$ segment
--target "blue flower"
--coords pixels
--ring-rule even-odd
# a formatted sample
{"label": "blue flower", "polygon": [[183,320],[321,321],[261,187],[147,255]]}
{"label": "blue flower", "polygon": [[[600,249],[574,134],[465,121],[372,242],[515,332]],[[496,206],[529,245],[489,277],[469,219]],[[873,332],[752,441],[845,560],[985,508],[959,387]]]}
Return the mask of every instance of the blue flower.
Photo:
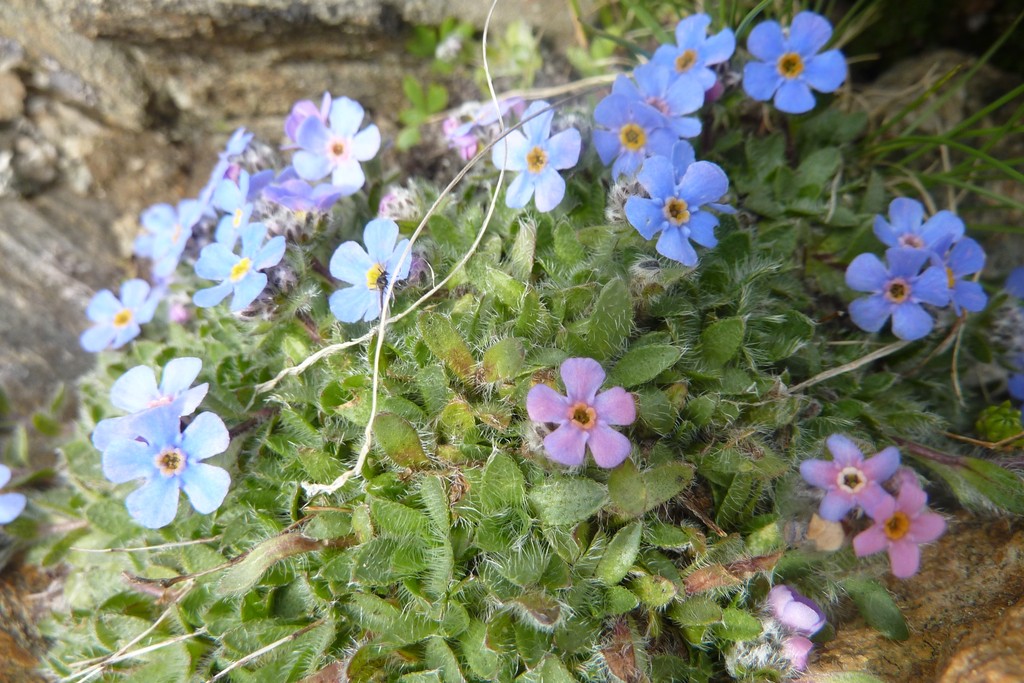
{"label": "blue flower", "polygon": [[612,176],[615,180],[620,175],[632,176],[646,157],[656,155],[669,156],[678,136],[664,126],[664,117],[656,110],[644,103],[621,94],[614,93],[607,96],[595,107],[594,116],[595,122],[609,130],[595,129],[593,133],[594,144],[604,165],[612,164]]}
{"label": "blue flower", "polygon": [[718,77],[710,67],[728,61],[735,51],[735,37],[732,31],[727,28],[712,36],[707,36],[707,29],[712,21],[707,14],[699,13],[681,20],[675,29],[676,45],[662,45],[655,51],[652,62],[671,68],[677,74],[695,79],[704,91],[712,89]]}
{"label": "blue flower", "polygon": [[248,133],[243,126],[234,131],[222,151],[218,153],[218,159],[205,186],[200,192],[198,200],[203,208],[204,214],[214,215],[210,212],[210,203],[216,187],[228,172],[234,158],[242,154],[247,148],[254,136],[252,133]]}
{"label": "blue flower", "polygon": [[636,68],[633,73],[636,84],[624,75],[620,74],[613,85],[612,92],[644,103],[656,110],[663,118],[662,127],[669,128],[679,137],[690,138],[698,136],[702,129],[700,119],[686,115],[696,112],[704,103],[704,90],[696,79],[677,76],[673,71],[666,67],[655,63],[648,63]]}
{"label": "blue flower", "polygon": [[125,416],[105,419],[97,423],[92,435],[92,443],[101,452],[115,438],[135,438],[138,434],[135,425],[136,418],[144,412],[173,405],[180,416],[190,415],[196,410],[208,391],[207,382],[191,388],[202,367],[202,360],[192,357],[171,359],[164,367],[159,387],[152,367],[144,366],[133,367],[116,380],[110,391],[110,404],[130,414]]}
{"label": "blue flower", "polygon": [[396,244],[400,230],[394,221],[380,218],[369,221],[364,230],[365,251],[357,242],[348,241],[340,245],[332,256],[329,267],[332,276],[353,286],[334,291],[329,300],[330,310],[342,322],[370,321],[379,317],[384,292],[389,282],[404,280],[408,275],[411,261],[411,257],[401,259],[410,241],[404,240]]}
{"label": "blue flower", "polygon": [[654,156],[645,161],[637,179],[651,197],[629,197],[625,205],[627,220],[647,239],[652,239],[657,233],[662,232],[655,249],[660,253],[690,267],[697,265],[698,255],[689,240],[705,247],[714,247],[717,243],[713,230],[718,224],[718,218],[701,208],[707,206],[719,210],[730,209],[714,203],[728,191],[728,177],[718,165],[705,161],[696,161],[692,146],[684,141],[678,141],[672,149],[672,160],[663,156]]}
{"label": "blue flower", "polygon": [[963,311],[978,312],[984,309],[987,304],[987,296],[979,283],[962,279],[983,269],[985,261],[985,253],[981,246],[972,238],[964,238],[959,240],[945,256],[945,269],[952,307],[957,315],[961,315]]}
{"label": "blue flower", "polygon": [[285,207],[293,211],[300,212],[314,211],[325,212],[343,195],[343,191],[330,183],[323,183],[313,186],[298,178],[294,168],[289,166],[270,184],[263,191],[263,195],[267,200]]}
{"label": "blue flower", "polygon": [[743,86],[748,95],[759,102],[774,98],[774,105],[781,111],[793,114],[803,113],[813,109],[815,102],[811,89],[826,93],[834,92],[845,80],[847,71],[844,57],[838,49],[816,54],[829,41],[833,29],[825,18],[812,12],[803,11],[795,16],[787,36],[776,21],[766,21],[755,26],[748,37],[747,48],[752,55],[761,61],[752,61],[744,66]]}
{"label": "blue flower", "polygon": [[[513,130],[492,148],[492,162],[499,168],[520,172],[507,189],[506,204],[511,208],[524,208],[536,191],[536,206],[538,211],[545,212],[552,210],[561,202],[565,192],[565,181],[557,171],[573,167],[578,162],[581,146],[581,137],[578,129],[570,128],[551,136],[550,132],[553,115],[553,111],[546,111],[527,121],[521,131]],[[526,120],[549,106],[547,102],[536,101],[522,115]]]}
{"label": "blue flower", "polygon": [[108,289],[101,290],[93,297],[86,310],[86,315],[95,325],[84,332],[80,337],[80,343],[83,349],[90,352],[96,352],[109,348],[117,349],[137,336],[141,330],[140,325],[151,321],[163,292],[158,289],[151,289],[148,283],[140,279],[132,279],[122,283],[120,300]]}
{"label": "blue flower", "polygon": [[889,206],[889,221],[879,214],[874,219],[874,234],[888,247],[906,247],[925,250],[931,255],[940,255],[952,244],[964,235],[964,225],[961,219],[950,211],[940,211],[924,222],[924,206],[916,200],[901,197],[892,200]]}
{"label": "blue flower", "polygon": [[200,413],[181,433],[179,415],[172,405],[145,413],[137,422],[138,438],[113,440],[102,452],[102,472],[112,482],[118,484],[140,479],[145,481],[142,486],[127,496],[126,503],[129,514],[146,528],[160,528],[170,523],[176,515],[180,489],[184,491],[194,508],[202,514],[211,513],[221,505],[230,485],[230,476],[224,469],[200,462],[227,450],[230,440],[228,431],[219,416],[209,412]]}
{"label": "blue flower", "polygon": [[1024,266],[1017,266],[1010,274],[1007,278],[1005,285],[1005,290],[1013,296],[1019,299],[1024,299]]}
{"label": "blue flower", "polygon": [[[27,500],[23,494],[17,493],[5,493],[0,495],[0,524],[6,524],[12,521],[20,515],[26,506]],[[7,466],[0,464],[0,488],[3,488],[11,479],[11,471]]]}
{"label": "blue flower", "polygon": [[309,181],[317,181],[331,174],[331,182],[347,195],[353,194],[363,186],[365,177],[359,162],[372,159],[380,148],[380,130],[372,124],[359,131],[364,115],[364,110],[360,104],[346,97],[340,97],[332,102],[329,115],[329,128],[319,116],[307,116],[296,130],[296,140],[302,149],[295,154],[293,164],[300,178]]}
{"label": "blue flower", "polygon": [[165,203],[154,205],[142,212],[140,219],[143,230],[136,238],[134,244],[134,251],[137,256],[153,259],[153,274],[156,278],[165,279],[173,273],[192,234],[193,228],[202,216],[203,208],[197,200],[187,199],[178,203],[177,208]]}
{"label": "blue flower", "polygon": [[232,248],[239,233],[249,222],[254,206],[248,199],[250,191],[250,175],[244,170],[239,170],[237,181],[229,177],[225,177],[217,185],[212,198],[212,205],[220,211],[225,213],[218,222],[215,234],[215,240]]}
{"label": "blue flower", "polygon": [[903,247],[895,247],[886,250],[887,268],[875,255],[868,253],[857,256],[848,267],[845,278],[848,286],[856,291],[869,292],[871,296],[859,298],[850,304],[850,317],[857,326],[868,332],[878,332],[891,315],[893,333],[902,340],[914,340],[922,338],[930,332],[934,324],[932,318],[923,308],[922,303],[944,306],[949,303],[950,296],[945,269],[940,266],[932,266],[921,272],[929,257],[925,251]]}
{"label": "blue flower", "polygon": [[226,244],[215,242],[204,247],[195,266],[196,273],[201,277],[212,280],[220,280],[221,284],[197,291],[193,296],[194,303],[200,307],[210,307],[218,304],[230,293],[235,293],[229,309],[234,312],[240,311],[254,301],[267,285],[267,276],[260,271],[275,265],[282,259],[285,249],[285,240],[283,236],[277,236],[264,243],[268,228],[262,223],[253,223],[244,227],[241,233],[242,246],[240,255],[236,255]]}

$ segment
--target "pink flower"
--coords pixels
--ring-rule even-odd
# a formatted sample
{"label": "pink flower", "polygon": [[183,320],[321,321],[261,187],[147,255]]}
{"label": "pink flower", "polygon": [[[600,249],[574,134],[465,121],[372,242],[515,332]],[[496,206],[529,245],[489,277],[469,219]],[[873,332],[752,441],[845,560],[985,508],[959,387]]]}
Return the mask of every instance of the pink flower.
{"label": "pink flower", "polygon": [[448,148],[457,150],[461,159],[467,161],[473,158],[477,152],[478,144],[477,138],[472,133],[458,134],[455,132],[462,127],[457,119],[453,117],[449,117],[442,122],[442,130],[448,143]]}
{"label": "pink flower", "polygon": [[887,497],[870,515],[875,522],[873,526],[857,535],[853,540],[854,553],[860,557],[888,550],[893,575],[899,578],[908,578],[918,571],[920,559],[920,544],[936,540],[945,530],[945,520],[939,515],[926,509],[927,496],[913,476],[903,476],[897,498]]}
{"label": "pink flower", "polygon": [[833,457],[833,461],[809,460],[802,463],[800,469],[802,477],[810,484],[828,490],[819,508],[819,516],[830,521],[838,521],[857,504],[870,515],[883,502],[892,501],[892,497],[882,489],[881,484],[895,473],[900,463],[900,452],[894,447],[888,447],[867,460],[853,441],[844,435],[834,434],[827,439],[826,444]]}
{"label": "pink flower", "polygon": [[568,358],[561,366],[560,371],[568,396],[563,396],[547,385],[539,384],[530,389],[526,400],[529,417],[534,421],[559,424],[558,428],[544,438],[544,445],[550,458],[562,464],[576,466],[583,464],[587,445],[599,467],[614,468],[628,457],[632,445],[626,437],[613,429],[609,425],[629,425],[637,418],[634,398],[621,387],[615,387],[601,393],[597,393],[606,376],[598,362],[589,358]]}
{"label": "pink flower", "polygon": [[782,650],[784,655],[795,669],[802,671],[806,669],[810,651],[813,649],[814,645],[809,639],[803,636],[788,636],[782,639]]}

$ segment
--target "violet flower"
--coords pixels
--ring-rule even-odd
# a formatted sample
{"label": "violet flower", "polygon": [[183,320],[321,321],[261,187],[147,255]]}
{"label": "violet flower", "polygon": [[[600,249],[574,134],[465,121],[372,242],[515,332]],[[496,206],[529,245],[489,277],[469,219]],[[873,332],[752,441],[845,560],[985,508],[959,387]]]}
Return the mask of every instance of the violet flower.
{"label": "violet flower", "polygon": [[904,476],[896,498],[888,497],[869,513],[876,524],[854,537],[853,544],[855,554],[860,557],[887,550],[889,555],[893,575],[899,578],[908,578],[918,571],[920,560],[920,544],[936,540],[945,530],[945,520],[939,515],[926,509],[927,495],[921,488],[914,476]]}
{"label": "violet flower", "polygon": [[560,372],[568,395],[563,396],[547,385],[539,384],[530,389],[526,400],[528,416],[534,421],[559,424],[558,428],[544,438],[544,445],[550,459],[562,464],[576,466],[583,464],[587,445],[599,467],[614,468],[627,458],[631,449],[631,443],[626,437],[610,427],[629,425],[637,418],[634,398],[621,387],[614,387],[598,394],[598,390],[605,379],[605,373],[597,361],[590,358],[569,358],[562,363]]}
{"label": "violet flower", "polygon": [[768,596],[768,603],[776,619],[789,630],[802,635],[812,635],[822,628],[826,621],[826,617],[816,603],[787,585],[777,585],[772,588]]}
{"label": "violet flower", "polygon": [[881,483],[889,479],[899,467],[901,457],[897,448],[890,446],[866,460],[860,450],[852,440],[841,434],[832,434],[825,442],[833,457],[832,462],[814,459],[803,462],[800,467],[801,475],[809,484],[828,490],[819,508],[819,516],[830,521],[838,521],[857,504],[874,517],[873,511],[893,498],[881,488]]}

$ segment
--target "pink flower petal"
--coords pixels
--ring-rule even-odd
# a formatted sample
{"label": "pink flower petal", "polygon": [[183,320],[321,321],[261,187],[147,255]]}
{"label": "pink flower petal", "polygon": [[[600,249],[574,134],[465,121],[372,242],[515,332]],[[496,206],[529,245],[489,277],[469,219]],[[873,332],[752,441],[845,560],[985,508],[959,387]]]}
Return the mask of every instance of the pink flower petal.
{"label": "pink flower petal", "polygon": [[539,422],[564,422],[567,418],[567,412],[569,408],[569,400],[548,386],[541,383],[531,388],[527,395],[526,401],[527,411],[530,419]]}
{"label": "pink flower petal", "polygon": [[923,512],[911,520],[911,526],[906,538],[915,543],[925,543],[933,541],[940,537],[944,532],[946,527],[946,523],[943,517],[933,512]]}
{"label": "pink flower petal", "polygon": [[927,495],[921,488],[917,481],[911,482],[904,480],[897,496],[897,508],[909,516],[913,516],[920,512],[925,506],[927,502]]}
{"label": "pink flower petal", "polygon": [[859,466],[863,459],[863,454],[854,442],[849,438],[841,434],[832,434],[826,441],[826,446],[833,456],[834,461],[838,463],[841,467],[852,466]]}
{"label": "pink flower petal", "polygon": [[899,578],[907,578],[915,574],[919,568],[920,556],[920,550],[917,544],[910,541],[902,540],[891,544],[888,551],[893,575]]}
{"label": "pink flower petal", "polygon": [[896,507],[894,500],[876,481],[872,481],[853,498],[874,521],[883,521],[891,517]]}
{"label": "pink flower petal", "polygon": [[597,395],[593,404],[598,420],[614,425],[628,425],[636,420],[636,407],[634,397],[621,387],[614,387]]}
{"label": "pink flower petal", "polygon": [[578,466],[583,464],[588,433],[569,422],[565,422],[558,428],[544,439],[544,445],[550,459],[565,465]]}
{"label": "pink flower petal", "polygon": [[801,671],[806,668],[809,654],[813,647],[813,643],[805,637],[801,636],[790,636],[783,639],[782,644],[783,655],[788,659],[794,668]]}
{"label": "pink flower petal", "polygon": [[582,402],[593,405],[597,392],[606,377],[604,370],[596,360],[589,358],[569,358],[562,363],[560,370],[562,378],[566,388],[568,398],[571,403]]}
{"label": "pink flower petal", "polygon": [[631,450],[631,444],[627,437],[609,427],[598,424],[591,432],[588,442],[595,461],[600,466],[606,468],[613,468],[619,465],[628,457]]}
{"label": "pink flower petal", "polygon": [[853,537],[853,545],[856,556],[861,557],[868,555],[874,554],[883,550],[891,543],[884,533],[882,524],[877,524]]}

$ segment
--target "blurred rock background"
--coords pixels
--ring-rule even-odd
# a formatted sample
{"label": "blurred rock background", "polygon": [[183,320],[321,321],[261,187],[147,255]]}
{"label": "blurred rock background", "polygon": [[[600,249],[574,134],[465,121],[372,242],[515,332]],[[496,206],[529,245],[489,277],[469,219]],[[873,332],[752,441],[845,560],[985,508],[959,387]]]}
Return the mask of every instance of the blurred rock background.
{"label": "blurred rock background", "polygon": [[[397,131],[396,116],[405,105],[401,82],[406,75],[428,81],[427,65],[404,49],[413,25],[435,25],[452,15],[482,28],[489,3],[471,0],[0,0],[0,333],[0,382],[15,416],[25,416],[47,403],[59,384],[71,382],[91,367],[92,358],[78,347],[86,305],[96,290],[116,287],[134,268],[129,254],[141,209],[195,195],[206,179],[218,151],[236,126],[244,125],[272,144],[280,140],[282,120],[296,99],[317,99],[324,90],[361,101],[388,141]],[[960,518],[926,558],[922,574],[907,582],[892,581],[915,635],[908,643],[891,643],[855,620],[840,625],[838,639],[820,648],[821,671],[866,670],[891,681],[1021,681],[1024,554],[1018,522]],[[946,64],[971,64],[973,57],[960,51],[928,52],[937,42],[980,53],[1012,20],[1022,2],[936,0],[920,18],[900,20],[905,3],[881,3],[896,14],[882,18],[847,51],[852,54],[879,53],[883,58],[854,67],[854,75],[873,82],[855,89],[878,122],[921,94],[947,72]],[[32,616],[55,590],[54,577],[10,565],[0,586],[0,682],[38,680],[28,669],[45,645],[31,626]],[[502,0],[496,14],[496,31],[520,18],[530,24],[553,56],[575,40],[576,29],[567,3],[550,0]],[[965,91],[936,113],[936,131],[966,117],[1020,82],[1019,75],[984,68]],[[1024,194],[1019,186],[998,190]]]}

